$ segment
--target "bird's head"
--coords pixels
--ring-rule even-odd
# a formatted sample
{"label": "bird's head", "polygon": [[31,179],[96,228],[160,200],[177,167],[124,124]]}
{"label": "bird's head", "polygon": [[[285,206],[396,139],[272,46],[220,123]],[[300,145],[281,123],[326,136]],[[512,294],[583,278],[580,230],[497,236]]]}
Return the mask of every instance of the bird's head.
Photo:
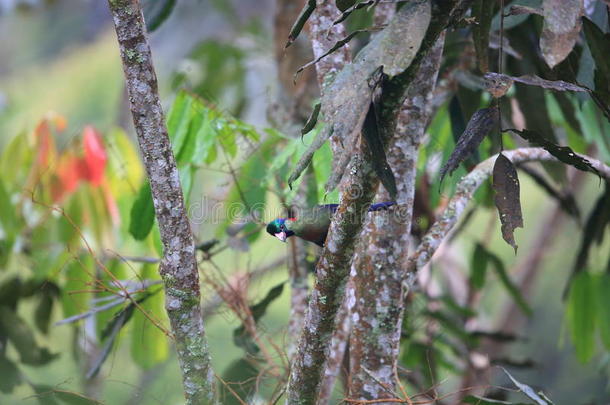
{"label": "bird's head", "polygon": [[278,218],[271,222],[267,225],[266,230],[269,234],[277,238],[285,243],[287,238],[294,235],[294,232],[288,228],[288,222],[286,218]]}

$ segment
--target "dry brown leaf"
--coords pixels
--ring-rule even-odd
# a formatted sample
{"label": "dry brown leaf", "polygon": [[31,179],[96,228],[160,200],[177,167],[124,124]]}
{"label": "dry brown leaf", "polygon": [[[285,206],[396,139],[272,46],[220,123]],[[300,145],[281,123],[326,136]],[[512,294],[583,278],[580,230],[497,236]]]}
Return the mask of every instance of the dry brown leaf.
{"label": "dry brown leaf", "polygon": [[493,172],[493,187],[495,194],[494,201],[499,213],[501,224],[501,231],[504,240],[514,248],[516,254],[518,247],[514,239],[514,229],[523,227],[523,221],[520,200],[520,185],[516,169],[510,160],[500,153],[494,165]]}
{"label": "dry brown leaf", "polygon": [[540,42],[540,48],[544,59],[548,66],[552,68],[564,60],[572,50],[578,37],[581,26],[581,22],[580,18],[583,13],[583,0],[543,0],[543,10],[544,22]]}

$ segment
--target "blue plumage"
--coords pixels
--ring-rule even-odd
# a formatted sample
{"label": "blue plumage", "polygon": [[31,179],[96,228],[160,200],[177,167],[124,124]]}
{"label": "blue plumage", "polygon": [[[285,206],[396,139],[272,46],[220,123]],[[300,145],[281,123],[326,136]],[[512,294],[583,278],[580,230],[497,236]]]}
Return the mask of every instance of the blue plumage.
{"label": "blue plumage", "polygon": [[[339,204],[327,204],[323,205],[319,205],[311,209],[299,211],[299,218],[279,218],[269,223],[266,229],[268,233],[284,242],[289,237],[296,236],[308,241],[315,243],[320,246],[324,245],[330,224],[332,215],[336,212]],[[379,202],[371,205],[368,210],[370,212],[384,210],[396,204],[395,202]]]}

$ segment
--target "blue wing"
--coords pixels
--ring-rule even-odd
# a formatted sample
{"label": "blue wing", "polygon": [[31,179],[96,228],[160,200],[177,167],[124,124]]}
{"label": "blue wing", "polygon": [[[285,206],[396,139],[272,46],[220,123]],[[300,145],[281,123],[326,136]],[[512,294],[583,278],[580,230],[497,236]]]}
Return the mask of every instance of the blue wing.
{"label": "blue wing", "polygon": [[[370,212],[382,210],[389,208],[391,206],[396,205],[396,202],[382,202],[378,203],[375,203],[370,206],[368,211]],[[339,205],[340,204],[326,204],[324,205],[320,205],[318,206],[320,209],[330,211],[331,213],[335,213]]]}

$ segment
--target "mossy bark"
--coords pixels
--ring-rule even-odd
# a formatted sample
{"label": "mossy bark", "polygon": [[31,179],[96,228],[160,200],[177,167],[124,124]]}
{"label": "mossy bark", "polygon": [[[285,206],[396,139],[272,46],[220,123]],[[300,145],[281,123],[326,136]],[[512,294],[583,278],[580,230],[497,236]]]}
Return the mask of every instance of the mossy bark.
{"label": "mossy bark", "polygon": [[164,252],[159,269],[165,287],[166,307],[182,373],[185,397],[188,404],[210,404],[215,402],[214,391],[214,377],[200,309],[200,288],[193,236],[186,213],[176,162],[171,147],[158,93],[158,87],[141,7],[138,0],[108,0],[117,36],[135,129],[151,189],[156,216],[159,226]]}

